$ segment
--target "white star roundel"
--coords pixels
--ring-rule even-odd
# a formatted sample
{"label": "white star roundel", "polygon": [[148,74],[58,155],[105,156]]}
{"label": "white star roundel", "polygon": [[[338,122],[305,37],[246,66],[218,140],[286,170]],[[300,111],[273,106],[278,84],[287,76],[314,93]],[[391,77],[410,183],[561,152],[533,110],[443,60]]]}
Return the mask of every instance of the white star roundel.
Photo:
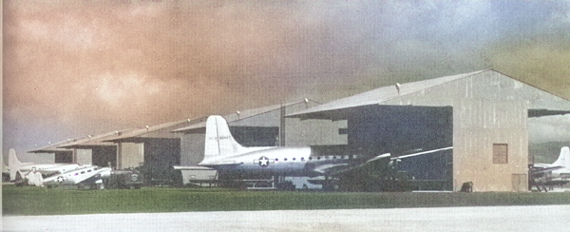
{"label": "white star roundel", "polygon": [[262,167],[267,167],[269,164],[270,163],[268,158],[264,156],[263,156],[259,158],[259,165]]}

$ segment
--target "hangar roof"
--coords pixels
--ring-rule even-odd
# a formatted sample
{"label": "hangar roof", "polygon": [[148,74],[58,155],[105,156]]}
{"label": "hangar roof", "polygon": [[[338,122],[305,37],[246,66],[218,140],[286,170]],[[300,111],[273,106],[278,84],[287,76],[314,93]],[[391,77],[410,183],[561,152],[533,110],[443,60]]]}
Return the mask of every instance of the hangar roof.
{"label": "hangar roof", "polygon": [[188,125],[196,122],[197,120],[186,119],[186,120],[165,123],[157,125],[151,126],[144,126],[146,127],[116,133],[115,137],[106,138],[102,140],[104,142],[137,141],[143,138],[179,138],[170,133],[172,129]]}
{"label": "hangar roof", "polygon": [[177,137],[168,132],[174,128],[193,123],[196,121],[187,119],[188,120],[175,121],[153,126],[146,126],[142,128],[129,129],[114,131],[96,135],[91,135],[59,142],[42,148],[31,151],[29,152],[37,153],[71,152],[71,149],[75,148],[82,149],[91,149],[95,147],[105,147],[116,146],[114,142],[123,141],[133,141],[140,140],[140,138],[170,138]]}
{"label": "hangar roof", "polygon": [[[280,109],[283,106],[288,107],[296,105],[313,103],[320,104],[310,99],[304,99],[304,100],[296,102],[287,103],[283,105],[279,104],[280,105],[275,105],[245,110],[241,111],[237,111],[223,116],[227,121],[229,123],[236,122],[250,118],[259,115],[263,114]],[[200,131],[206,127],[206,123],[207,117],[204,117],[194,123],[186,127],[180,128],[172,131],[172,132],[185,133],[190,133]],[[263,123],[262,121],[257,123]]]}
{"label": "hangar roof", "polygon": [[[70,152],[72,148],[86,149],[90,149],[94,147],[109,146],[115,146],[114,142],[125,141],[135,142],[147,138],[177,138],[178,136],[170,132],[184,132],[201,128],[204,128],[207,117],[201,117],[193,120],[188,119],[151,126],[146,126],[142,128],[128,129],[110,132],[97,135],[91,135],[74,139],[70,139],[55,143],[29,152],[36,153]],[[226,115],[225,117],[230,123],[248,118],[274,110],[279,109],[281,105],[270,106],[247,110]],[[284,106],[289,106],[303,103],[315,102],[311,100],[305,99],[304,101],[289,103]],[[182,127],[181,129],[175,129]]]}
{"label": "hangar roof", "polygon": [[108,146],[117,146],[113,143],[107,142],[103,142],[106,140],[118,136],[122,133],[124,133],[130,130],[122,130],[120,131],[115,131],[102,134],[93,136],[89,136],[78,139],[75,139],[71,140],[67,143],[58,146],[58,147],[63,148],[78,148],[87,149],[95,147]]}
{"label": "hangar roof", "polygon": [[129,130],[120,130],[122,131],[117,131],[96,135],[90,135],[83,137],[72,139],[70,139],[49,145],[35,150],[28,151],[34,153],[43,153],[66,152],[71,152],[70,148],[71,149],[75,148],[84,149],[89,149],[94,147],[109,146],[115,146],[114,143],[107,142],[103,142],[103,140],[108,139],[114,136],[118,136],[119,133],[122,133]]}
{"label": "hangar roof", "polygon": [[27,152],[32,153],[53,153],[68,152],[72,152],[72,150],[64,148],[60,148],[59,146],[69,142],[70,141],[64,141],[56,143],[33,150]]}
{"label": "hangar roof", "polygon": [[340,99],[287,115],[287,117],[293,117],[305,119],[330,119],[334,120],[343,119],[350,109],[372,106],[452,106],[458,98],[481,98],[491,100],[513,100],[518,99],[526,100],[529,104],[529,117],[536,117],[550,115],[570,113],[570,101],[516,80],[494,70],[482,70],[478,71],[414,82],[386,86],[352,96]]}

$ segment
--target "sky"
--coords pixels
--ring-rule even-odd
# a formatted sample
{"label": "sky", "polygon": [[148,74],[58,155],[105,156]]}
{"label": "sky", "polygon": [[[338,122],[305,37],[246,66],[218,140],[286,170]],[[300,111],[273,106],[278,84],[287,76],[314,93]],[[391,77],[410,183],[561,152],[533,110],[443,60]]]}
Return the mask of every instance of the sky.
{"label": "sky", "polygon": [[[112,131],[235,111],[309,98],[319,102],[326,102],[383,86],[487,69],[493,69],[570,100],[570,1],[341,1],[146,1],[124,0],[111,1],[95,0],[4,0],[3,9],[3,155],[10,148],[16,148],[18,154],[64,140]],[[536,129],[548,135],[530,136],[535,142],[570,141],[569,115],[539,119]]]}

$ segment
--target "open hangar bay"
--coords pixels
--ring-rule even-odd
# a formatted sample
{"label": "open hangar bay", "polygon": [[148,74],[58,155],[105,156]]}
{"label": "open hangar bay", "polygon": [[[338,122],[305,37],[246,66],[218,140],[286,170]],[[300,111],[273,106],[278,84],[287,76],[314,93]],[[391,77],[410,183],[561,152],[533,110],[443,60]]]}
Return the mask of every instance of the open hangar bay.
{"label": "open hangar bay", "polygon": [[[322,104],[318,104],[307,99],[297,103],[282,104],[223,115],[228,121],[236,139],[246,145],[278,145],[287,146],[310,145],[328,152],[369,153],[380,154],[389,152],[396,155],[419,149],[426,150],[448,147],[454,148],[434,155],[414,157],[401,161],[399,167],[415,180],[439,183],[435,190],[459,191],[464,183],[472,183],[472,191],[528,191],[528,168],[532,161],[528,151],[529,141],[528,118],[570,113],[569,101],[519,81],[494,70],[480,71],[382,87],[363,93]],[[56,160],[98,164],[109,164],[118,169],[133,168],[143,165],[154,170],[147,178],[150,182],[173,182],[168,174],[172,165],[196,165],[203,156],[203,149],[205,117],[140,128],[114,132],[61,142],[32,152],[45,153],[55,153]],[[215,173],[195,174],[184,177],[184,182],[206,180],[218,177]]]}

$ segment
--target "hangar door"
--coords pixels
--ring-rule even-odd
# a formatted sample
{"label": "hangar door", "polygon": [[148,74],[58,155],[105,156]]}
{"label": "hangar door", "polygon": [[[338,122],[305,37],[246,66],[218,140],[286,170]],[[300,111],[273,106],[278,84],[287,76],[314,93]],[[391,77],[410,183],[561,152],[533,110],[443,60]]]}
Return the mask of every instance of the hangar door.
{"label": "hangar door", "polygon": [[525,174],[512,174],[512,187],[513,191],[518,192],[526,192],[527,190],[527,175]]}
{"label": "hangar door", "polygon": [[[171,181],[174,177],[172,166],[180,164],[180,139],[176,138],[146,138],[144,144],[144,165],[147,170],[144,177],[146,179],[146,183],[157,183],[163,181]],[[181,181],[173,181],[173,183],[181,183]]]}
{"label": "hangar door", "polygon": [[[348,120],[348,146],[353,150],[373,154],[391,153],[393,157],[421,151],[426,151],[449,147],[453,146],[453,107],[390,106],[371,106],[357,109],[361,112],[353,113]],[[447,150],[431,154],[402,159],[397,168],[401,171],[406,172],[408,177],[414,180],[416,189],[427,190],[452,190],[453,186],[453,150]]]}

